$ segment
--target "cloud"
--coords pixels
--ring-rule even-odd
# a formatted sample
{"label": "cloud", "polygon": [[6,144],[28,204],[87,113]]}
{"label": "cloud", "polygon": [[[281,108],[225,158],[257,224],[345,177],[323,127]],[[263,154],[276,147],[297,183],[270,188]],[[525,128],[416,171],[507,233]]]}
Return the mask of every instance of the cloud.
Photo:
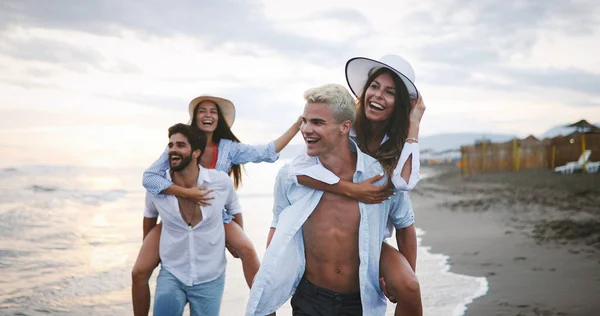
{"label": "cloud", "polygon": [[455,0],[453,1],[435,1],[429,5],[437,10],[418,10],[407,15],[405,23],[421,41],[414,50],[424,66],[419,69],[417,77],[421,83],[457,86],[464,85],[492,90],[523,91],[532,86],[559,88],[590,95],[599,95],[598,89],[600,74],[588,71],[586,66],[576,59],[571,59],[571,65],[538,67],[527,64],[514,64],[515,58],[526,60],[532,56],[534,46],[542,39],[551,39],[555,36],[582,37],[596,38],[600,29],[600,3],[596,1],[576,0],[525,1],[521,0],[498,1],[494,0],[469,1]]}
{"label": "cloud", "polygon": [[600,6],[597,1],[589,0],[550,0],[546,1],[518,0],[497,1],[493,0],[473,1],[464,1],[456,0],[448,9],[454,12],[472,11],[473,18],[472,23],[478,27],[483,27],[488,34],[496,36],[504,36],[514,34],[523,30],[537,30],[541,29],[564,32],[573,35],[581,35],[581,33],[593,34],[598,29],[593,26],[600,24],[597,15]]}
{"label": "cloud", "polygon": [[555,0],[541,2],[516,0],[500,1],[493,0],[471,1],[456,0],[452,2],[435,2],[436,11],[416,11],[406,17],[411,29],[422,36],[431,38],[417,51],[426,59],[445,63],[475,65],[482,63],[496,63],[502,59],[506,60],[512,53],[529,51],[541,36],[549,32],[557,32],[575,36],[594,35],[600,28],[600,5],[597,1]]}
{"label": "cloud", "polygon": [[332,9],[313,15],[312,18],[320,18],[336,20],[338,21],[356,25],[366,28],[370,28],[371,23],[360,11],[348,8],[340,8],[338,9]]}
{"label": "cloud", "polygon": [[[6,34],[0,34],[0,53],[2,57],[9,58],[13,61],[23,61],[26,66],[20,74],[24,74],[35,80],[52,77],[65,70],[77,73],[88,73],[93,70],[98,70],[109,73],[122,74],[138,74],[143,71],[136,65],[117,57],[104,57],[103,52],[95,48],[83,44],[77,45],[65,41],[46,38],[42,36],[10,36]],[[21,86],[27,87],[19,82],[24,79],[6,79],[2,82],[12,83]]]}
{"label": "cloud", "polygon": [[130,93],[118,97],[112,96],[103,96],[109,99],[115,99],[120,101],[124,101],[131,102],[146,106],[155,107],[163,109],[181,110],[185,110],[190,100],[182,97],[174,96],[153,94],[137,93]]}
{"label": "cloud", "polygon": [[551,68],[542,70],[532,69],[505,69],[506,74],[514,79],[517,84],[522,84],[542,86],[552,88],[561,88],[593,95],[600,96],[600,74],[593,73],[574,68],[566,69],[557,69]]}
{"label": "cloud", "polygon": [[51,82],[39,81],[35,81],[30,79],[8,78],[0,78],[0,82],[6,84],[22,88],[27,90],[42,89],[55,89],[60,90],[60,88],[55,84]]}
{"label": "cloud", "polygon": [[[457,86],[455,87],[465,86],[493,91],[502,91],[506,92],[525,91],[532,87],[551,88],[557,88],[585,94],[591,96],[600,96],[600,74],[591,72],[576,68],[547,68],[543,69],[527,68],[520,68],[508,66],[493,66],[469,69],[464,67],[439,66],[425,71],[420,78],[421,82],[425,81],[429,84]],[[573,106],[592,106],[596,103],[584,102],[573,102]]]}
{"label": "cloud", "polygon": [[89,48],[81,47],[77,47],[60,41],[35,38],[32,39],[16,39],[8,40],[4,39],[0,45],[0,52],[15,59],[30,61],[38,61],[56,64],[61,64],[67,67],[71,70],[79,72],[85,72],[88,66],[102,63],[105,58],[97,51]]}
{"label": "cloud", "polygon": [[[186,36],[196,38],[202,41],[205,50],[220,48],[226,45],[234,45],[241,48],[242,53],[258,54],[261,48],[263,55],[271,51],[306,60],[321,60],[326,57],[342,54],[353,46],[351,42],[338,43],[315,39],[290,32],[281,31],[277,23],[268,20],[262,11],[263,5],[256,1],[203,1],[183,0],[170,2],[133,0],[129,1],[111,0],[86,1],[84,5],[77,1],[68,0],[46,1],[20,0],[7,0],[0,3],[0,27],[6,30],[12,27],[33,27],[72,30],[107,36],[122,36],[124,32],[132,31],[142,37],[165,37]],[[364,22],[359,13],[351,10],[331,11],[326,15],[348,23]]]}

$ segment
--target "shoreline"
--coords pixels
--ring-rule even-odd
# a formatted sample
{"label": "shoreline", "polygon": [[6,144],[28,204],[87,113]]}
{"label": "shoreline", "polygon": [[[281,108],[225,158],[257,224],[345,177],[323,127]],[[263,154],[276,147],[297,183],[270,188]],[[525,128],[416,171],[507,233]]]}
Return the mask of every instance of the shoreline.
{"label": "shoreline", "polygon": [[487,277],[489,289],[486,294],[467,305],[465,316],[483,315],[600,315],[600,302],[596,297],[600,290],[600,211],[600,174],[557,175],[547,170],[533,170],[516,173],[491,173],[462,178],[459,169],[453,166],[433,166],[432,176],[423,180],[411,194],[417,223],[425,232],[422,245],[429,246],[432,253],[441,253],[449,256],[450,272],[477,277]]}

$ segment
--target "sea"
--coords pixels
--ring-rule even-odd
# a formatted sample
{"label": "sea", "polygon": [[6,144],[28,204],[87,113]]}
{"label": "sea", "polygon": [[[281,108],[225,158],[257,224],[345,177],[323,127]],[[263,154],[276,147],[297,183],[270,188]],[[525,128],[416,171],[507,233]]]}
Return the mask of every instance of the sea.
{"label": "sea", "polygon": [[[132,315],[131,291],[131,271],[142,241],[142,225],[145,191],[141,184],[143,170],[128,168],[100,168],[69,166],[26,166],[0,168],[0,315]],[[463,315],[471,300],[487,294],[488,282],[486,278],[457,274],[449,271],[449,257],[440,253],[432,253],[427,245],[427,232],[418,229],[418,277],[420,281],[425,316]],[[242,187],[238,191],[244,214],[245,229],[262,259],[271,220],[273,186],[278,169],[286,162],[281,160],[275,163],[246,164]],[[249,291],[245,283],[240,260],[227,253],[226,285],[220,315],[243,315]],[[291,316],[291,308],[288,301],[276,314],[282,316]],[[423,166],[421,173],[422,181],[426,181],[432,171]],[[154,293],[157,270],[150,280],[151,292]],[[394,306],[389,302],[387,315],[393,315]],[[415,211],[418,222],[418,210]]]}

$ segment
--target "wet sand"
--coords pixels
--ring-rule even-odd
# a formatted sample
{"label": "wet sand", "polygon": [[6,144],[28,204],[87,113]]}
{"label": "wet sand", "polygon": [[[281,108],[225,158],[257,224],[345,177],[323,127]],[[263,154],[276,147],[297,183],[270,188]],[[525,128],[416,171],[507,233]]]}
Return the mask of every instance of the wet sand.
{"label": "wet sand", "polygon": [[411,194],[418,226],[425,230],[423,245],[432,247],[431,252],[443,253],[450,256],[451,271],[462,274],[487,277],[489,282],[489,293],[467,306],[466,316],[485,315],[578,315],[583,316],[600,315],[600,174],[559,175],[546,170],[482,174],[464,178],[460,176],[460,169],[452,166],[437,166],[432,169],[437,176],[423,180]]}

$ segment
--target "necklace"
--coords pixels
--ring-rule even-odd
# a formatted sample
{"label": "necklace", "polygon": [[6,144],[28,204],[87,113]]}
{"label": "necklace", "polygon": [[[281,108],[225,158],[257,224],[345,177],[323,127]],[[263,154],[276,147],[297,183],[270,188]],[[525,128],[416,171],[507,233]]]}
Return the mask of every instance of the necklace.
{"label": "necklace", "polygon": [[188,225],[191,229],[193,220],[194,214],[194,212],[192,212],[190,220],[188,221]]}
{"label": "necklace", "polygon": [[189,220],[188,220],[185,212],[184,209],[181,204],[182,201],[178,198],[180,214],[181,215],[183,220],[187,223],[190,228],[192,227],[192,223],[194,218],[194,209],[192,206],[192,212]]}

